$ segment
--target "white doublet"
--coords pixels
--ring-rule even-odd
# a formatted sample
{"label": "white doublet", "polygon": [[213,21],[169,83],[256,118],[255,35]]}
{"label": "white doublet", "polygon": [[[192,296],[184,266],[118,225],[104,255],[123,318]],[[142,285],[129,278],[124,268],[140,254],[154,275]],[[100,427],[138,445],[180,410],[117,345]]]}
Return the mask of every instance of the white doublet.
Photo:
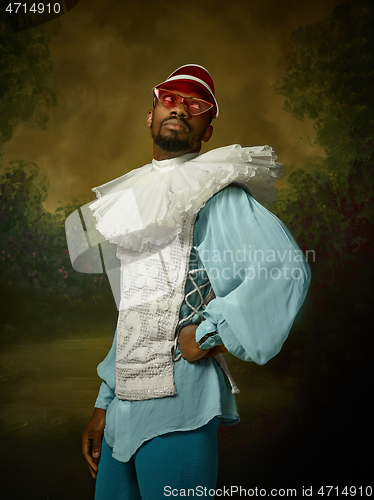
{"label": "white doublet", "polygon": [[121,262],[122,287],[117,330],[116,395],[119,399],[140,400],[170,396],[176,393],[173,377],[174,368],[173,349],[180,308],[183,302],[193,235],[194,222],[199,211],[212,196],[231,183],[237,183],[248,190],[261,202],[273,201],[275,194],[274,184],[281,172],[281,165],[275,162],[276,156],[269,146],[249,148],[234,145],[211,151],[202,155],[184,155],[170,160],[156,161],[99,187],[94,189],[99,198],[90,207],[98,221],[96,227],[105,238],[118,245],[117,255]]}

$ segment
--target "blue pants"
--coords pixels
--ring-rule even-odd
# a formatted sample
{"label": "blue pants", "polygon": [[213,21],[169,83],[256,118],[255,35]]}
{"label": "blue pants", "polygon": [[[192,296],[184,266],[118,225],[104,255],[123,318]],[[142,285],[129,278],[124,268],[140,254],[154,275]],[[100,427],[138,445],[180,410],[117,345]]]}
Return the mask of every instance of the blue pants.
{"label": "blue pants", "polygon": [[217,429],[220,419],[216,417],[204,426],[192,431],[174,432],[153,438],[142,445],[128,462],[120,462],[113,458],[111,449],[103,438],[101,455],[96,482],[95,500],[164,500],[168,498],[186,497],[188,489],[195,489],[195,496],[211,498],[215,496],[208,490],[214,490],[216,486],[218,465]]}

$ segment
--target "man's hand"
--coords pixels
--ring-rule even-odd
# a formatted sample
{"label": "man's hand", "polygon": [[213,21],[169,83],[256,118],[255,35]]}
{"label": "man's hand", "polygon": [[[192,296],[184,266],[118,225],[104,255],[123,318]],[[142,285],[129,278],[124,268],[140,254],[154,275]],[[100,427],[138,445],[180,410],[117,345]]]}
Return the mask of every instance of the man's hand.
{"label": "man's hand", "polygon": [[195,336],[196,330],[198,325],[189,325],[182,328],[178,338],[178,342],[182,357],[188,361],[191,362],[204,358],[207,358],[228,351],[223,344],[214,347],[210,349],[201,349],[196,341]]}
{"label": "man's hand", "polygon": [[87,465],[93,478],[95,479],[97,475],[99,458],[101,451],[101,443],[105,425],[106,417],[106,410],[98,408],[95,408],[94,412],[89,422],[82,435],[82,452]]}

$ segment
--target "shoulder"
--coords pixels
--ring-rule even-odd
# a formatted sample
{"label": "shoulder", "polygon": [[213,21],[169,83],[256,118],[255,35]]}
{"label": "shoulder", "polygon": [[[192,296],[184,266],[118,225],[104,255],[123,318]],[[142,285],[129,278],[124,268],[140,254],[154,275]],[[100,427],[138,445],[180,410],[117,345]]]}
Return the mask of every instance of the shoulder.
{"label": "shoulder", "polygon": [[217,234],[223,231],[231,233],[244,224],[248,222],[248,218],[253,211],[253,199],[249,193],[237,185],[230,185],[217,193],[208,200],[205,205],[200,211],[195,222],[194,236],[199,240],[204,239],[207,234]]}
{"label": "shoulder", "polygon": [[227,217],[228,213],[239,211],[244,208],[248,209],[253,204],[254,200],[250,194],[243,188],[235,184],[231,184],[211,197],[206,203],[199,213],[199,218],[204,218],[214,214],[219,215],[224,215]]}
{"label": "shoulder", "polygon": [[207,206],[223,205],[242,201],[246,202],[251,200],[252,198],[248,191],[236,184],[231,184],[226,187],[211,197],[206,204],[204,208]]}

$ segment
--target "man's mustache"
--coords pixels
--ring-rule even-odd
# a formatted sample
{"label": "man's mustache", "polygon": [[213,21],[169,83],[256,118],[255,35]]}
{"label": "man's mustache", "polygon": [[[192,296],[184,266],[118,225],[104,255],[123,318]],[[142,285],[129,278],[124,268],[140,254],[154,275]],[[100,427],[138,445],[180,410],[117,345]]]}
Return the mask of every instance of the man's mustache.
{"label": "man's mustache", "polygon": [[166,123],[169,121],[173,120],[175,123],[175,121],[179,122],[185,126],[189,132],[190,130],[190,128],[188,123],[183,118],[169,117],[161,122],[160,128]]}

